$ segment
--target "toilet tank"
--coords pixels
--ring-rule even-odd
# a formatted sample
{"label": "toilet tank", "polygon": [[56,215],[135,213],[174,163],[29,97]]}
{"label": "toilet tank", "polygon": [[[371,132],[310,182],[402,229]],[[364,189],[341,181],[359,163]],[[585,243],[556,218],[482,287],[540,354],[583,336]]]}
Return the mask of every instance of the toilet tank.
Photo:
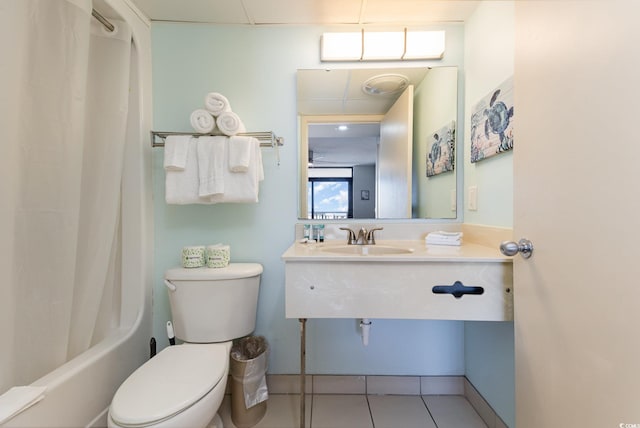
{"label": "toilet tank", "polygon": [[165,279],[169,294],[175,337],[183,341],[194,343],[205,343],[222,342],[245,336],[254,331],[255,327],[260,278],[263,269],[261,264],[254,263],[231,263],[225,268],[177,268],[166,270]]}

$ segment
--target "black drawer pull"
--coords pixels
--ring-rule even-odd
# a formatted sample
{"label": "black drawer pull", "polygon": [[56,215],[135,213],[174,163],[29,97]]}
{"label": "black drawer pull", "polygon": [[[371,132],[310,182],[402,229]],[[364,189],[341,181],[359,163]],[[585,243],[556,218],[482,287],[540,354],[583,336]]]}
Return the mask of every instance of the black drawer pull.
{"label": "black drawer pull", "polygon": [[453,285],[443,286],[445,285],[434,286],[431,291],[435,294],[452,294],[456,298],[461,298],[464,294],[480,295],[484,293],[484,288],[479,286],[467,286],[463,285],[461,281],[455,281]]}

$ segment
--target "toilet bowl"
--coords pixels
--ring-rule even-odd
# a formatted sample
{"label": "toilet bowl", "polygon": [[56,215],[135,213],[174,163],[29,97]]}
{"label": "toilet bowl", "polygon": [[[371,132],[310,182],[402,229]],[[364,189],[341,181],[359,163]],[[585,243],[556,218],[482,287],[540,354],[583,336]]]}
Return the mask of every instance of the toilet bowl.
{"label": "toilet bowl", "polygon": [[229,354],[231,342],[217,344],[185,344],[167,347],[146,363],[137,369],[121,386],[114,397],[109,411],[108,428],[164,428],[205,427],[215,415],[224,397],[229,369]]}
{"label": "toilet bowl", "polygon": [[255,328],[259,285],[262,265],[254,263],[232,263],[223,268],[170,269],[165,274],[165,283],[168,289],[176,338],[185,343],[165,348],[131,374],[119,388],[113,398],[107,418],[109,428],[205,428],[216,415],[224,396],[229,370],[229,356],[233,340],[250,334]]}

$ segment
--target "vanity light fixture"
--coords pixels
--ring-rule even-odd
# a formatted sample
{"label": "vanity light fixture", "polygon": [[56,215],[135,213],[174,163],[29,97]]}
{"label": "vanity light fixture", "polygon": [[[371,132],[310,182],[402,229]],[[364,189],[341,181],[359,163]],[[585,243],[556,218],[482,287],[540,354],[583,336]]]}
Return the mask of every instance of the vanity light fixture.
{"label": "vanity light fixture", "polygon": [[359,32],[347,32],[323,33],[321,40],[321,61],[368,61],[391,60],[410,60],[441,59],[444,53],[445,45],[445,31],[408,31],[405,27],[404,31],[388,32],[368,32],[363,29]]}

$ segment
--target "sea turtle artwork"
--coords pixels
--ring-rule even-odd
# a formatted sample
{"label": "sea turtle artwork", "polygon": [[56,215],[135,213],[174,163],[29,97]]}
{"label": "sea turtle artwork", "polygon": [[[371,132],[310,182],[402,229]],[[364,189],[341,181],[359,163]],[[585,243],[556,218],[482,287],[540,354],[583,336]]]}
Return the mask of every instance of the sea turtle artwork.
{"label": "sea turtle artwork", "polygon": [[475,105],[471,118],[471,162],[475,162],[512,149],[514,144],[513,127],[514,117],[513,94],[513,82],[510,78]]}
{"label": "sea turtle artwork", "polygon": [[426,176],[429,177],[445,172],[454,170],[455,150],[455,120],[444,126],[434,133],[427,143],[426,168]]}

